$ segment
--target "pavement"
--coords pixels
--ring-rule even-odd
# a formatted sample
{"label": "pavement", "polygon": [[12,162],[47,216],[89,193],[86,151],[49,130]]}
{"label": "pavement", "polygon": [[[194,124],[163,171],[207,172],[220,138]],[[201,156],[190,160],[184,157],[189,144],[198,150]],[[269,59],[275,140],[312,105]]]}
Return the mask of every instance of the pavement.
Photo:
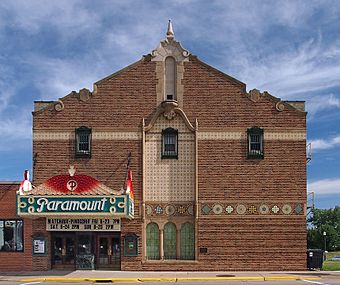
{"label": "pavement", "polygon": [[172,272],[164,271],[110,271],[92,270],[59,271],[51,270],[49,271],[19,272],[0,272],[0,285],[2,281],[35,282],[53,281],[58,282],[82,282],[86,281],[93,282],[136,282],[140,281],[145,282],[149,281],[166,282],[189,281],[273,281],[306,280],[312,281],[319,280],[323,277],[331,277],[340,280],[340,271],[314,271],[292,272],[220,272],[205,271],[207,272],[180,272],[176,271]]}

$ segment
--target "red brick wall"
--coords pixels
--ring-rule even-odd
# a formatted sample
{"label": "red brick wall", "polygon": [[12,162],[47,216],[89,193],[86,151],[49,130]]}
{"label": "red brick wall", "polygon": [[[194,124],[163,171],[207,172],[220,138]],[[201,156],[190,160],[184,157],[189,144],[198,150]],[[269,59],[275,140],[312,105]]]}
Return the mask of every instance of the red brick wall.
{"label": "red brick wall", "polygon": [[[31,240],[32,232],[32,220],[28,219],[23,219],[24,243],[24,252],[6,252],[0,251],[0,272],[13,271],[19,271],[32,270],[32,238]],[[20,219],[16,213],[16,192],[19,188],[20,184],[15,182],[11,183],[0,183],[0,219]]]}
{"label": "red brick wall", "polygon": [[[198,230],[198,247],[207,247],[208,254],[200,254],[196,262],[150,262],[142,263],[141,254],[137,257],[122,257],[122,270],[277,270],[281,269],[298,270],[305,268],[306,231],[305,215],[251,216],[230,216],[203,215],[199,213]],[[198,166],[199,203],[206,203],[252,203],[306,203],[305,141],[265,141],[265,158],[261,160],[246,160],[246,140],[215,141],[199,141],[198,150]],[[97,92],[88,102],[81,102],[76,93],[62,99],[66,109],[57,113],[51,105],[46,111],[34,113],[34,131],[71,132],[76,128],[84,125],[96,131],[141,131],[142,117],[149,121],[156,109],[156,84],[155,63],[144,60],[121,72],[98,83]],[[185,62],[183,110],[193,124],[197,117],[199,124],[199,130],[236,130],[246,133],[247,128],[257,126],[271,131],[304,130],[306,126],[305,114],[287,106],[283,112],[278,112],[275,108],[276,99],[265,95],[256,103],[249,100],[244,93],[245,86],[191,57],[191,62]],[[93,141],[92,159],[74,159],[74,139],[67,141],[33,141],[33,153],[37,154],[34,170],[34,184],[38,185],[52,176],[66,173],[70,164],[75,164],[78,173],[90,175],[112,188],[118,190],[123,186],[126,172],[126,160],[128,152],[132,152],[132,167],[136,200],[134,221],[124,220],[122,226],[122,236],[129,232],[133,232],[140,236],[139,245],[142,246],[142,222],[140,214],[142,183],[142,145],[140,141]],[[43,231],[45,225],[41,220],[34,221],[35,227]],[[49,258],[41,258],[40,265],[49,268]],[[220,240],[217,244],[216,237]]]}

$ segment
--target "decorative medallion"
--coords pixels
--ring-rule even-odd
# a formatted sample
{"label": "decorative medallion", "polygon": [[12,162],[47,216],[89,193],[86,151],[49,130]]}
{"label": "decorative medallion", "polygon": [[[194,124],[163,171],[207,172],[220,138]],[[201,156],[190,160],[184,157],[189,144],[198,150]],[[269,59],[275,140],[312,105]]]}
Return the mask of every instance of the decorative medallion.
{"label": "decorative medallion", "polygon": [[168,215],[173,215],[175,212],[175,207],[172,205],[167,205],[165,208],[165,213]]}
{"label": "decorative medallion", "polygon": [[230,214],[234,211],[234,208],[230,205],[228,205],[225,210],[226,210],[227,213]]}
{"label": "decorative medallion", "polygon": [[237,213],[240,214],[245,214],[247,209],[246,210],[246,206],[242,204],[239,204],[236,209]]}
{"label": "decorative medallion", "polygon": [[302,204],[298,204],[295,209],[295,211],[297,214],[301,214],[301,213],[303,210],[302,206],[300,205]]}
{"label": "decorative medallion", "polygon": [[193,205],[190,205],[187,210],[188,214],[190,215],[194,215],[194,209]]}
{"label": "decorative medallion", "polygon": [[78,185],[76,181],[74,180],[70,180],[66,183],[68,184],[66,185],[68,190],[73,191],[77,189]]}
{"label": "decorative medallion", "polygon": [[88,101],[90,99],[91,93],[88,89],[84,88],[80,90],[79,93],[79,99],[84,102]]}
{"label": "decorative medallion", "polygon": [[146,208],[146,213],[147,215],[151,215],[153,211],[152,207],[149,205],[147,205]]}
{"label": "decorative medallion", "polygon": [[282,211],[283,213],[287,215],[291,213],[292,211],[292,207],[290,205],[286,204],[284,206],[283,204]]}
{"label": "decorative medallion", "polygon": [[222,214],[223,210],[223,207],[219,204],[217,204],[213,206],[213,212],[218,215],[221,214]]}
{"label": "decorative medallion", "polygon": [[285,108],[285,106],[283,102],[282,101],[278,101],[280,102],[277,102],[275,106],[277,111],[282,112]]}
{"label": "decorative medallion", "polygon": [[251,214],[256,214],[257,212],[257,208],[253,205],[252,205],[248,208],[248,212]]}
{"label": "decorative medallion", "polygon": [[206,215],[208,215],[211,209],[208,205],[204,205],[201,210],[202,210],[202,213]]}
{"label": "decorative medallion", "polygon": [[180,215],[184,215],[186,212],[186,207],[182,205],[181,205],[177,207],[177,211]]}
{"label": "decorative medallion", "polygon": [[271,210],[272,210],[273,213],[277,214],[279,212],[280,208],[276,205],[274,206],[273,206]]}
{"label": "decorative medallion", "polygon": [[163,213],[163,208],[159,205],[158,204],[155,208],[155,213],[159,215]]}
{"label": "decorative medallion", "polygon": [[249,92],[249,96],[250,100],[254,102],[258,102],[260,99],[261,94],[259,90],[255,89],[254,89]]}
{"label": "decorative medallion", "polygon": [[164,112],[164,114],[163,114],[165,118],[167,118],[169,120],[173,119],[174,117],[175,119],[176,113],[175,111],[170,111],[168,112]]}
{"label": "decorative medallion", "polygon": [[264,204],[259,207],[259,212],[262,214],[268,214],[269,212],[269,207],[266,205]]}

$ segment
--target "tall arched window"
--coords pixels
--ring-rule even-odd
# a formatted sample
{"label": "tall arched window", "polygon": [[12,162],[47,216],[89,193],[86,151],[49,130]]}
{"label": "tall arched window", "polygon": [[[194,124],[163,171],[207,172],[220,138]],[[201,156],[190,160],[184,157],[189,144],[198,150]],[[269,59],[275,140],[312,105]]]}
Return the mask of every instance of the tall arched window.
{"label": "tall arched window", "polygon": [[157,224],[155,223],[149,223],[146,228],[146,258],[149,259],[156,260],[160,259],[160,245],[159,228]]}
{"label": "tall arched window", "polygon": [[194,227],[191,223],[187,222],[188,223],[183,224],[181,228],[180,234],[181,246],[181,259],[188,260],[193,260],[195,257],[195,244]]}
{"label": "tall arched window", "polygon": [[165,100],[177,100],[176,91],[176,62],[174,58],[172,57],[167,57],[165,60]]}
{"label": "tall arched window", "polygon": [[176,241],[177,235],[177,231],[176,227],[174,223],[168,222],[164,227],[164,239],[163,237],[164,245],[163,244],[164,252],[164,258],[167,259],[176,259],[177,256],[176,251],[177,245]]}

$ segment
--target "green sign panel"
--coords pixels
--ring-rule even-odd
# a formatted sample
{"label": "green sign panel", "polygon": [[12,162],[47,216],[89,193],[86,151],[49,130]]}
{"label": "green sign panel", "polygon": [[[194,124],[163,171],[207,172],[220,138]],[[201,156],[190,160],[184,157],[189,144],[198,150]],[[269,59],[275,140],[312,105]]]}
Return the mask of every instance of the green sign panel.
{"label": "green sign panel", "polygon": [[25,196],[17,195],[17,212],[19,216],[47,216],[54,215],[52,216],[64,215],[62,216],[70,215],[95,216],[102,215],[106,213],[112,216],[124,216],[128,218],[134,218],[134,204],[129,195],[105,196]]}

